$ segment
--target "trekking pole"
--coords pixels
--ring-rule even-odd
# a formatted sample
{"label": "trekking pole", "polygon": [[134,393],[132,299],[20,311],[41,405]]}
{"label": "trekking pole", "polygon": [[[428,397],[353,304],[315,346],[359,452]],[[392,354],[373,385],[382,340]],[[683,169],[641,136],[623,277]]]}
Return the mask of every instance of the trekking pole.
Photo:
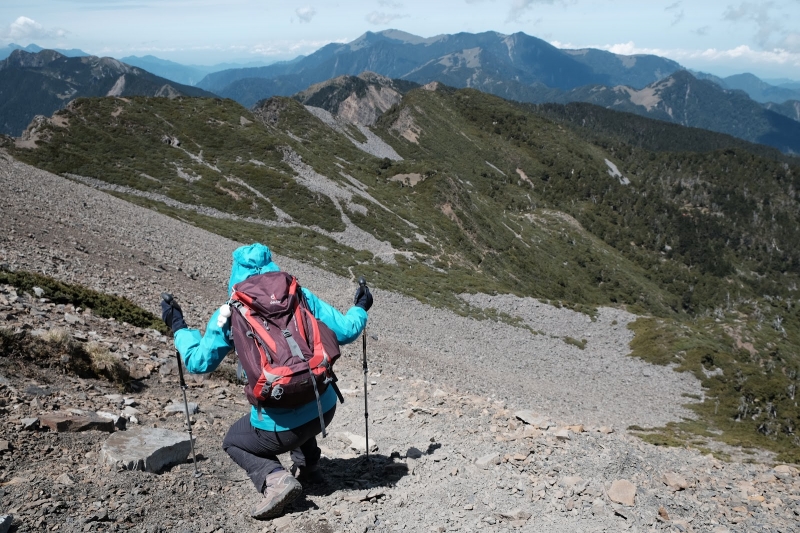
{"label": "trekking pole", "polygon": [[[368,373],[367,354],[367,349],[366,326],[365,327],[362,335],[363,357],[363,363],[362,361],[364,380],[364,404],[365,408],[364,412],[365,422],[365,438],[366,460],[371,469],[371,464],[369,460],[369,449],[368,426],[368,409],[367,386]],[[360,287],[365,288],[367,287],[365,277],[361,276],[358,281]]]}
{"label": "trekking pole", "polygon": [[[188,432],[190,440],[190,446],[193,460],[194,470],[194,477],[198,478],[203,474],[198,471],[197,463],[193,441],[192,427],[188,408],[187,393],[186,395],[187,386],[184,377],[181,358],[180,354],[176,346],[176,356],[179,373],[180,386],[182,390],[187,424]],[[167,303],[171,305],[173,301],[173,296],[170,294],[165,292],[161,294],[163,300]]]}

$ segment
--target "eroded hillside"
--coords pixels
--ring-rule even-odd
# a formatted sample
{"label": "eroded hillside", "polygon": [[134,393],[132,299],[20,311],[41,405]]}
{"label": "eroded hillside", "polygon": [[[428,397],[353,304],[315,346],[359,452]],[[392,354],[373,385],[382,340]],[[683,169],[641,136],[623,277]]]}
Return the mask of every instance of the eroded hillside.
{"label": "eroded hillside", "polygon": [[[228,100],[82,99],[37,128],[37,148],[12,147],[13,155],[49,170],[113,191],[116,195],[240,241],[263,240],[294,257],[347,276],[355,269],[369,272],[374,284],[465,314],[496,318],[525,327],[503,308],[485,309],[469,306],[459,293],[507,293],[557,302],[591,314],[597,305],[616,305],[656,317],[636,321],[635,354],[663,364],[673,363],[701,378],[709,396],[695,410],[736,444],[760,443],[792,457],[798,446],[795,428],[800,421],[793,394],[797,384],[800,324],[795,297],[800,259],[800,213],[795,199],[800,169],[777,157],[760,156],[739,148],[696,153],[647,150],[551,121],[529,109],[471,90],[455,91],[435,84],[409,92],[370,128],[328,120],[323,112],[305,108],[295,100],[275,98],[262,102],[251,112]],[[703,430],[685,425],[670,429],[674,432]]]}

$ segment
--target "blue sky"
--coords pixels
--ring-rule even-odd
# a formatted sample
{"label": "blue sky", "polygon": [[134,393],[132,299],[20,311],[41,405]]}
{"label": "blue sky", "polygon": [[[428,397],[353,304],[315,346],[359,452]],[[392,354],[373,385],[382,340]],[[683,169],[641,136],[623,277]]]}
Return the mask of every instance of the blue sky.
{"label": "blue sky", "polygon": [[663,1],[641,0],[373,0],[326,2],[315,1],[213,0],[1,0],[0,5],[0,46],[12,42],[24,45],[34,42],[44,47],[79,48],[93,54],[117,57],[149,54],[183,63],[206,64],[228,61],[287,59],[311,52],[330,42],[347,42],[366,32],[394,28],[425,37],[445,33],[495,31],[508,34],[520,31],[542,38],[559,47],[594,47],[625,54],[652,53],[672,58],[686,67],[723,75],[750,71],[764,78],[788,78],[800,80],[800,0],[743,1],[739,0],[667,0]]}

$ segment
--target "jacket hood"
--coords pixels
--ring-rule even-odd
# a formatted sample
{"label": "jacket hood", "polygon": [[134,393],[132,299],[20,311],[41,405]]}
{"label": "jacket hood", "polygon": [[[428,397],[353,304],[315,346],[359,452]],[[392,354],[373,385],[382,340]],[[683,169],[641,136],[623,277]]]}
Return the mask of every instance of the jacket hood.
{"label": "jacket hood", "polygon": [[260,243],[255,243],[250,245],[239,247],[232,253],[233,263],[228,286],[228,294],[232,294],[234,285],[254,275],[262,274],[268,272],[275,272],[280,271],[279,266],[272,261],[270,248]]}

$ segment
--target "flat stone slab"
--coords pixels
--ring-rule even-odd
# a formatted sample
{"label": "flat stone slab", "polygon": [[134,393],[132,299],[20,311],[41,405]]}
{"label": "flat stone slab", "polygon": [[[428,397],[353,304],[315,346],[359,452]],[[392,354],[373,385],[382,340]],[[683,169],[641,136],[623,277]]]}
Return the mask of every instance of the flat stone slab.
{"label": "flat stone slab", "polygon": [[356,451],[365,452],[368,444],[370,451],[377,451],[378,447],[373,439],[369,439],[369,442],[367,443],[366,437],[358,435],[349,432],[345,432],[340,435],[350,441],[350,448]]}
{"label": "flat stone slab", "polygon": [[616,503],[628,506],[634,506],[637,487],[627,480],[614,480],[611,486],[607,493],[610,500]]}
{"label": "flat stone slab", "polygon": [[120,432],[110,436],[103,444],[98,459],[101,465],[105,464],[116,465],[120,463],[127,470],[142,470],[146,472],[159,472],[167,467],[185,462],[191,451],[191,445],[188,434],[159,428],[136,428],[128,431]]}
{"label": "flat stone slab", "polygon": [[499,453],[491,453],[478,458],[475,463],[479,468],[487,469],[493,466],[500,464],[501,461]]}
{"label": "flat stone slab", "polygon": [[[183,402],[181,401],[179,402],[175,402],[170,404],[165,407],[165,411],[168,413],[186,413],[186,409]],[[190,415],[195,414],[199,412],[199,407],[197,403],[191,402],[187,402],[188,411]]]}
{"label": "flat stone slab", "polygon": [[666,472],[663,477],[662,481],[674,491],[684,490],[688,488],[688,483],[686,479],[681,475],[673,472]]}
{"label": "flat stone slab", "polygon": [[28,418],[24,418],[21,420],[22,428],[29,431],[37,429],[39,426],[39,419],[35,417],[30,417]]}
{"label": "flat stone slab", "polygon": [[68,413],[55,413],[51,414],[41,415],[39,420],[42,427],[48,427],[51,431],[62,432],[80,432],[92,430],[102,431],[111,433],[115,431],[114,421],[94,414],[89,414],[82,416],[72,415]]}
{"label": "flat stone slab", "polygon": [[99,456],[100,464],[116,465],[120,462],[126,470],[138,470],[156,473],[167,467],[185,462],[191,452],[191,444],[187,434],[159,428],[135,428],[127,431],[116,433],[108,438],[102,447]]}
{"label": "flat stone slab", "polygon": [[515,417],[521,420],[526,424],[530,425],[536,428],[545,430],[551,427],[552,425],[547,418],[536,414],[532,411],[528,410],[514,412]]}

